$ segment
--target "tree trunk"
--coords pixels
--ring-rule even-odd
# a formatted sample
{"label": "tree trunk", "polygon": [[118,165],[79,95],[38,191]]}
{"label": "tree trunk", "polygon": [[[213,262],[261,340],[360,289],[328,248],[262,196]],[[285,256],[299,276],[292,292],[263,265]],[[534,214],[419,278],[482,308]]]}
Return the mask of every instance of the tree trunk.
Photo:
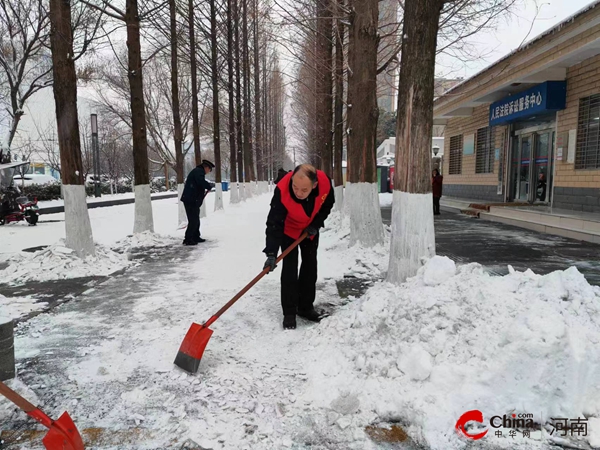
{"label": "tree trunk", "polygon": [[240,7],[237,0],[233,0],[234,23],[235,39],[235,59],[236,81],[236,119],[237,141],[237,152],[238,178],[240,194],[239,194],[240,200],[246,200],[244,181],[245,168],[244,167],[245,162],[244,153],[244,144],[242,136],[242,102],[241,87],[242,83],[241,76],[240,45],[239,31],[240,25],[239,19]]}
{"label": "tree trunk", "polygon": [[82,258],[95,254],[91,225],[87,208],[82,162],[77,107],[77,83],[75,67],[73,56],[73,38],[71,22],[71,5],[69,0],[50,0],[50,11],[51,33],[50,37],[54,80],[53,88],[57,121],[58,141],[60,151],[62,188],[65,202],[65,219],[66,245],[77,253]]}
{"label": "tree trunk", "polygon": [[215,0],[210,0],[211,22],[211,73],[212,81],[213,113],[213,142],[215,162],[215,180],[216,184],[215,189],[215,210],[223,209],[221,182],[221,164],[220,141],[220,122],[219,99],[219,91],[218,87],[219,79],[217,68],[217,26]]}
{"label": "tree trunk", "polygon": [[331,0],[317,0],[317,24],[316,47],[316,109],[317,127],[316,136],[319,154],[321,155],[321,169],[332,178],[333,174],[332,133],[333,114],[332,109],[333,90],[332,75],[333,62],[332,57],[332,23]]}
{"label": "tree trunk", "polygon": [[262,125],[261,94],[260,71],[259,44],[259,13],[258,0],[253,0],[254,20],[254,81],[255,91],[255,141],[256,155],[257,177],[258,181],[264,181],[264,163],[263,159],[264,151],[262,137]]}
{"label": "tree trunk", "polygon": [[383,243],[383,231],[378,194],[376,164],[376,133],[378,117],[377,92],[376,80],[377,76],[378,20],[378,0],[354,0],[351,4],[352,9],[349,37],[348,68],[349,72],[348,89],[348,127],[347,146],[348,150],[346,198],[349,208],[351,227],[350,245],[360,242],[369,247]]}
{"label": "tree trunk", "polygon": [[250,101],[250,79],[249,54],[248,31],[248,25],[247,16],[248,10],[247,6],[248,0],[242,0],[242,22],[243,76],[243,87],[244,95],[243,99],[244,115],[243,125],[244,141],[244,167],[245,175],[244,180],[246,183],[246,196],[251,197],[253,192],[250,182],[253,180],[252,159],[252,137],[251,124]]}
{"label": "tree trunk", "polygon": [[433,216],[433,201],[431,193],[431,146],[433,119],[435,60],[439,19],[444,0],[405,0],[404,24],[398,99],[398,113],[396,139],[396,165],[394,181],[392,235],[388,281],[395,283],[403,283],[408,277],[415,276],[423,258],[435,256],[435,240]]}
{"label": "tree trunk", "polygon": [[[183,192],[184,174],[184,170],[182,144],[183,137],[180,113],[180,109],[178,77],[178,45],[177,22],[176,0],[169,0],[170,20],[171,58],[171,83],[172,105],[174,132],[175,160],[176,178],[178,192]],[[186,223],[187,218],[183,203],[179,200],[178,211],[178,224]],[[168,168],[166,171],[166,186],[168,186]]]}
{"label": "tree trunk", "polygon": [[[335,100],[334,113],[335,117],[334,122],[334,144],[333,148],[334,160],[334,184],[336,187],[335,193],[337,210],[343,211],[343,172],[342,168],[343,154],[343,130],[344,126],[343,109],[344,81],[344,27],[341,20],[342,14],[342,8],[337,7],[337,14],[338,18],[336,22],[335,51]],[[339,5],[342,0],[338,0],[338,7]]]}
{"label": "tree trunk", "polygon": [[228,77],[229,123],[230,165],[230,203],[239,203],[239,193],[237,185],[236,158],[237,160],[236,135],[235,110],[234,73],[234,43],[233,38],[234,36],[232,12],[233,4],[232,0],[227,0],[227,48]]}
{"label": "tree trunk", "polygon": [[200,165],[202,160],[201,156],[199,124],[198,97],[197,68],[195,33],[194,2],[193,0],[189,0],[188,6],[189,14],[189,24],[188,22],[190,45],[191,53],[190,57],[191,65],[191,79],[192,101],[193,140],[194,144],[195,165]]}
{"label": "tree trunk", "polygon": [[125,18],[127,29],[128,64],[128,76],[130,87],[134,168],[135,215],[134,222],[134,233],[139,233],[147,231],[154,231],[149,181],[149,171],[147,147],[147,137],[143,83],[140,37],[140,21],[137,0],[126,0],[126,7]]}

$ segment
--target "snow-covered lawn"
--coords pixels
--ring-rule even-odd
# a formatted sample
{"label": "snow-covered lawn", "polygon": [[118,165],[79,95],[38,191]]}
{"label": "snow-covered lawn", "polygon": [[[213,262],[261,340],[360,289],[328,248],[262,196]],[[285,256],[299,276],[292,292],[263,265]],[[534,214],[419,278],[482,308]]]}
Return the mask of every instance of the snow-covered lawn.
{"label": "snow-covered lawn", "polygon": [[[371,449],[388,448],[369,439],[365,427],[399,422],[415,442],[436,450],[472,448],[546,449],[561,433],[531,429],[531,437],[511,437],[505,428],[501,439],[489,425],[492,415],[533,414],[536,422],[544,425],[553,418],[589,418],[587,440],[595,446],[600,440],[600,288],[591,287],[575,268],[542,276],[511,271],[506,277],[492,277],[475,264],[458,266],[443,256],[431,259],[413,279],[398,287],[379,281],[361,298],[339,307],[318,326],[301,320],[297,331],[282,331],[279,297],[279,270],[267,276],[211,327],[214,331],[197,375],[184,374],[172,362],[191,322],[204,322],[263,268],[264,226],[271,196],[262,195],[239,205],[226,205],[224,209],[201,220],[206,243],[192,248],[173,246],[169,259],[142,264],[50,314],[41,315],[20,326],[15,343],[18,361],[28,369],[12,386],[37,397],[54,417],[68,409],[80,430],[99,429],[104,441],[95,443],[94,449],[178,449],[188,438],[206,449]],[[335,282],[348,275],[376,280],[388,270],[389,229],[384,246],[374,249],[348,248],[349,221],[334,212],[321,236],[317,303],[340,303]],[[90,211],[96,241],[107,246],[128,245],[134,207],[128,206]],[[156,231],[166,239],[181,238],[183,230],[177,230],[177,206],[175,200],[153,202]],[[453,429],[461,414],[480,409],[490,433],[482,440],[470,443]],[[0,400],[1,428],[9,429],[23,417]],[[42,242],[37,229],[16,230],[15,241],[27,232]]]}

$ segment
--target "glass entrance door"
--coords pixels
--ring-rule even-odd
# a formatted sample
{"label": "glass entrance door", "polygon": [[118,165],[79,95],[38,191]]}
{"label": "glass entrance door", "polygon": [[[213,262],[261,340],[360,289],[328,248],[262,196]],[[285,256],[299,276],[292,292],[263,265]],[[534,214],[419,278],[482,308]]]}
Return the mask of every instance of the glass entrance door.
{"label": "glass entrance door", "polygon": [[546,203],[550,201],[552,178],[552,160],[554,140],[554,133],[551,129],[514,136],[511,160],[511,197],[512,201],[529,202],[542,202]]}
{"label": "glass entrance door", "polygon": [[533,171],[533,178],[532,182],[535,187],[532,191],[529,200],[531,202],[541,202],[546,203],[550,202],[551,187],[552,181],[552,151],[554,144],[554,131],[545,131],[536,133],[536,140]]}
{"label": "glass entrance door", "polygon": [[531,179],[530,169],[532,141],[533,134],[517,136],[514,140],[511,162],[512,199],[515,201],[527,201],[530,190],[530,177]]}

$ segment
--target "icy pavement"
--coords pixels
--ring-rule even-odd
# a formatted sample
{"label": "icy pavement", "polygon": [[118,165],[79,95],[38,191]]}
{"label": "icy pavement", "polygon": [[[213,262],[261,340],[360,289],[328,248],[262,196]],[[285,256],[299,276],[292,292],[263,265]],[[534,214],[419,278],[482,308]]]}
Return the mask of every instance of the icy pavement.
{"label": "icy pavement", "polygon": [[[512,265],[515,269],[523,271],[529,268],[538,274],[546,274],[556,270],[563,270],[570,266],[576,266],[591,284],[600,285],[600,245],[533,231],[509,225],[467,217],[453,212],[442,211],[442,215],[435,217],[436,249],[438,254],[447,255],[458,263],[467,263],[476,262],[482,264],[492,273],[503,275],[508,273],[507,265]],[[381,212],[385,224],[391,220],[391,207],[383,206]]]}

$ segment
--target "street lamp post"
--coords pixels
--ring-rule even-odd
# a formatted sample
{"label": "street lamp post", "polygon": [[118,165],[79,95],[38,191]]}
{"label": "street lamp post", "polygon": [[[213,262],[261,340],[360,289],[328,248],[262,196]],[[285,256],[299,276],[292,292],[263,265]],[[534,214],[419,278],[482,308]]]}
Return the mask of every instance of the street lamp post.
{"label": "street lamp post", "polygon": [[92,145],[93,162],[94,176],[94,193],[95,197],[101,197],[100,174],[100,164],[98,142],[98,133],[97,114],[91,114]]}

